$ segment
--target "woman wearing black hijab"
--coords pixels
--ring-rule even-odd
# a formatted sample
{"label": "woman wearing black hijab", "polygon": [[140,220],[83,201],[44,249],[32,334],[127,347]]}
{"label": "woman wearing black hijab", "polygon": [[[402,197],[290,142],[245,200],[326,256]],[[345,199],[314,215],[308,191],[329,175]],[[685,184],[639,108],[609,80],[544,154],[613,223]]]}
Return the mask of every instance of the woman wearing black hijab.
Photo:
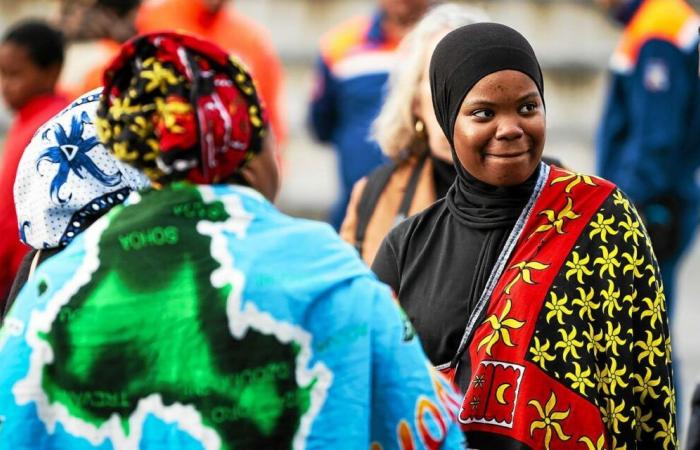
{"label": "woman wearing black hijab", "polygon": [[540,163],[545,141],[545,115],[542,74],[534,52],[523,36],[506,26],[490,23],[464,26],[448,34],[438,45],[431,60],[430,81],[436,116],[452,147],[458,177],[443,200],[397,226],[385,239],[372,266],[377,276],[393,288],[416,330],[432,363],[447,373],[465,393],[459,419],[472,447],[483,449],[676,449],[675,396],[672,380],[670,342],[662,283],[649,241],[638,215],[624,194],[608,181]]}

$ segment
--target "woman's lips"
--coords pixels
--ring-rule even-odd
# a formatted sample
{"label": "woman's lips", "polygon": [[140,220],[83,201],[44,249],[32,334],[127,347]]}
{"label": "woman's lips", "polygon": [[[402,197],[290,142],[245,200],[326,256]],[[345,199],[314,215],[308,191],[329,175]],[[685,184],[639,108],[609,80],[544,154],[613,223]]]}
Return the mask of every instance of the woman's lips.
{"label": "woman's lips", "polygon": [[521,150],[519,151],[494,152],[486,152],[485,155],[487,157],[497,158],[508,159],[516,158],[524,155],[528,153],[528,150]]}

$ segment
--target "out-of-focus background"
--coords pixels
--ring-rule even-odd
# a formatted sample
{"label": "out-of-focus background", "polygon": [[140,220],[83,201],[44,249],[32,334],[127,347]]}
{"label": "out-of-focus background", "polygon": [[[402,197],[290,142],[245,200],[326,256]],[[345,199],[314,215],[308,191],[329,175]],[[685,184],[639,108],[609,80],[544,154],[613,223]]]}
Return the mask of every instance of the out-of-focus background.
{"label": "out-of-focus background", "polygon": [[[489,0],[456,2],[481,7],[496,21],[510,25],[522,32],[530,41],[538,54],[544,70],[548,125],[547,154],[558,158],[567,166],[581,172],[594,172],[593,138],[601,114],[606,87],[606,67],[621,30],[597,9],[591,0]],[[324,219],[338,192],[335,155],[331,148],[319,145],[312,140],[305,124],[312,82],[312,69],[317,55],[318,41],[323,32],[351,16],[371,12],[377,3],[372,0],[233,0],[231,5],[266,27],[271,33],[273,41],[284,65],[286,98],[283,109],[289,125],[289,141],[285,150],[286,168],[284,183],[277,205],[294,215]],[[700,380],[700,346],[696,345],[699,337],[700,308],[700,247],[697,240],[682,268],[673,326],[675,357],[680,363],[680,384],[682,393],[683,423],[688,417],[689,398],[694,383]],[[52,18],[57,14],[59,2],[47,0],[0,0],[0,34],[10,24],[21,18],[34,17]],[[69,48],[63,79],[68,82],[78,79],[93,63],[95,48],[89,43],[79,43]],[[3,105],[0,110],[0,138],[4,138],[11,116]],[[698,9],[700,1],[690,1]],[[685,431],[684,423],[680,428],[682,435]]]}

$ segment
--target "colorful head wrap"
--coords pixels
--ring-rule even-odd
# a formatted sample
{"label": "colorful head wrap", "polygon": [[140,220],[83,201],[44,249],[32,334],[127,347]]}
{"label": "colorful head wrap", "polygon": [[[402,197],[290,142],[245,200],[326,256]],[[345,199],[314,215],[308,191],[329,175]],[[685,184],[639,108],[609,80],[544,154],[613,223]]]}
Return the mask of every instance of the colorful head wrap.
{"label": "colorful head wrap", "polygon": [[146,34],[126,43],[117,57],[106,71],[104,78],[104,94],[98,110],[98,130],[101,141],[111,149],[117,158],[138,168],[154,181],[163,182],[185,179],[198,184],[211,184],[223,181],[235,174],[254,156],[261,151],[263,138],[267,130],[267,120],[251,77],[244,67],[216,45],[191,36],[170,32]]}
{"label": "colorful head wrap", "polygon": [[132,190],[144,189],[150,186],[149,180],[135,169],[117,161],[97,139],[94,122],[102,88],[83,95],[41,127],[34,136],[25,150],[19,164],[14,187],[14,193],[21,240],[35,249],[63,247],[88,226],[112,207],[124,201]]}

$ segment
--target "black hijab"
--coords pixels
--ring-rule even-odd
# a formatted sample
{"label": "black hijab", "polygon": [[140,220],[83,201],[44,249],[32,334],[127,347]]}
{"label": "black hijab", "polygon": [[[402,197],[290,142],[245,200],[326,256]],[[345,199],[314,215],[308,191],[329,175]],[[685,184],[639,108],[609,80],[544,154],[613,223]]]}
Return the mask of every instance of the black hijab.
{"label": "black hijab", "polygon": [[543,99],[543,80],[540,67],[532,47],[520,33],[504,25],[493,23],[477,23],[458,28],[447,34],[438,44],[433,54],[430,65],[430,77],[432,100],[437,119],[451,145],[457,176],[454,186],[447,194],[447,206],[460,222],[475,228],[512,227],[519,215],[532,190],[536,176],[521,185],[513,187],[494,187],[477,180],[461,165],[454,149],[454,126],[463,100],[474,85],[485,76],[503,70],[517,70],[529,76],[534,82]]}
{"label": "black hijab", "polygon": [[460,27],[447,34],[438,44],[432,56],[430,66],[430,80],[433,105],[437,119],[451,145],[453,146],[454,126],[458,112],[466,95],[479,80],[492,73],[504,70],[516,70],[528,75],[536,85],[541,97],[544,99],[542,73],[534,51],[526,39],[518,32],[504,25],[495,23],[477,23]]}

